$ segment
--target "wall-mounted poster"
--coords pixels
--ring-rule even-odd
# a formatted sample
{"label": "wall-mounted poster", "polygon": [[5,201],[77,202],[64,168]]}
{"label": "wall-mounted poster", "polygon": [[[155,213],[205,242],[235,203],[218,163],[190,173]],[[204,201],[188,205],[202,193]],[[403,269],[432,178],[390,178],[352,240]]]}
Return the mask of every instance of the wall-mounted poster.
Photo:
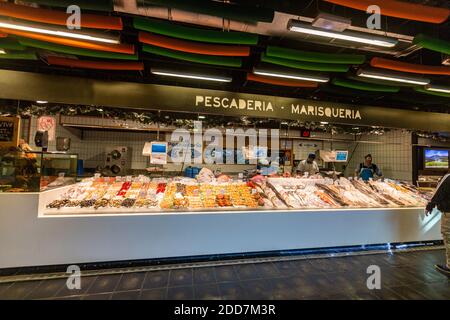
{"label": "wall-mounted poster", "polygon": [[19,142],[20,122],[20,117],[0,117],[0,147],[5,147],[18,146]]}
{"label": "wall-mounted poster", "polygon": [[54,117],[46,116],[42,116],[38,118],[37,123],[37,130],[44,131],[48,131],[49,142],[50,141],[54,141],[55,139],[56,124],[56,120]]}

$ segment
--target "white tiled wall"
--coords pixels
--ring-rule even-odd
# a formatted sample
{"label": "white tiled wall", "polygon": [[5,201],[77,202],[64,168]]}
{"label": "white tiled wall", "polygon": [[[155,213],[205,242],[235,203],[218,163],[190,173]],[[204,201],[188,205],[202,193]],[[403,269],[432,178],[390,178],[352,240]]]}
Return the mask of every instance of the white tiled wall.
{"label": "white tiled wall", "polygon": [[[411,137],[410,133],[399,130],[393,130],[381,136],[361,135],[360,140],[376,143],[353,143],[353,135],[345,135],[333,136],[334,139],[341,139],[348,140],[348,142],[334,142],[309,139],[305,140],[295,139],[292,143],[292,149],[296,160],[305,159],[309,153],[321,149],[328,150],[335,149],[350,150],[350,160],[345,175],[352,175],[359,163],[363,161],[366,154],[371,153],[374,161],[382,170],[386,177],[404,180],[412,180],[412,156]],[[106,147],[119,146],[125,146],[131,149],[131,169],[145,169],[149,164],[148,157],[142,156],[142,150],[145,142],[155,140],[157,134],[145,132],[136,132],[85,130],[82,137],[80,129],[65,127],[57,124],[56,137],[71,137],[71,147],[70,152],[78,154],[80,159],[85,161],[84,165],[88,168],[93,168],[104,163],[104,152]],[[38,120],[34,117],[31,121],[30,140],[30,145],[34,147],[34,137]],[[321,133],[313,133],[312,138],[331,138],[331,134]],[[105,121],[101,119],[90,119],[92,126]],[[49,146],[49,150],[56,150],[56,142],[52,141]],[[283,148],[283,140],[281,140],[279,148]],[[315,144],[318,146],[307,146],[303,144]],[[237,171],[246,169],[238,166]],[[227,168],[227,172],[233,170],[233,168]],[[289,134],[295,135],[295,131]],[[165,139],[162,135],[159,139]],[[319,161],[320,166],[324,164]]]}
{"label": "white tiled wall", "polygon": [[347,170],[346,173],[351,174],[358,167],[360,163],[364,161],[364,156],[370,153],[373,158],[373,163],[377,164],[382,171],[384,176],[395,179],[410,181],[412,180],[412,157],[411,134],[405,131],[399,130],[388,131],[383,136],[365,135],[361,136],[361,140],[364,141],[377,142],[375,143],[363,143],[353,144],[354,151]]}
{"label": "white tiled wall", "polygon": [[[64,127],[58,124],[55,137],[66,137],[71,138],[71,147],[69,152],[78,154],[79,158],[84,160],[84,167],[89,168],[94,168],[98,165],[103,165],[105,160],[104,156],[105,148],[117,146],[124,146],[130,148],[131,152],[131,169],[145,169],[148,165],[148,157],[142,156],[142,150],[145,142],[156,140],[156,133],[140,132],[107,131],[89,130],[84,130],[83,137],[80,129],[68,127]],[[34,148],[34,137],[37,126],[37,119],[33,118],[31,125],[30,145]],[[49,142],[49,150],[52,151],[56,150],[56,141]],[[91,120],[92,124],[95,124],[95,120]]]}

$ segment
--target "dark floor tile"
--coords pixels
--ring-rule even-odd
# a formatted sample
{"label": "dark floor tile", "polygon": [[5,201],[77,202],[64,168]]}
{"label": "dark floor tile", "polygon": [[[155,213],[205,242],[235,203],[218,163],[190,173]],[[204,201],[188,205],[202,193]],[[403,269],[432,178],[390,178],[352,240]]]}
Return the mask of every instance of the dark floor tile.
{"label": "dark floor tile", "polygon": [[119,291],[140,290],[143,284],[146,273],[142,272],[138,272],[140,273],[129,273],[123,274],[123,275],[116,289],[114,290]]}
{"label": "dark floor tile", "polygon": [[0,298],[1,298],[4,291],[5,293],[7,289],[11,287],[13,283],[1,283],[0,286]]}
{"label": "dark floor tile", "polygon": [[404,298],[389,288],[383,287],[379,290],[373,290],[372,294],[373,294],[379,298],[381,300],[404,300]]}
{"label": "dark floor tile", "polygon": [[381,269],[381,279],[382,287],[393,287],[406,285],[408,280],[407,276],[404,272],[403,268],[395,267],[391,267],[393,268],[385,268]]}
{"label": "dark floor tile", "polygon": [[270,290],[270,285],[267,280],[262,279],[259,279],[255,280],[251,280],[241,281],[242,287],[243,287],[245,292],[248,299],[255,300],[260,300],[258,299],[264,300],[271,299],[272,297],[272,293]]}
{"label": "dark floor tile", "polygon": [[33,290],[32,290],[30,294],[26,296],[26,299],[41,299],[46,298],[55,297],[60,290],[64,287],[66,287],[66,283],[67,279],[63,278],[64,279],[45,280],[41,281],[41,283]]}
{"label": "dark floor tile", "polygon": [[169,286],[171,287],[178,286],[192,286],[193,284],[193,269],[178,269],[174,270],[170,270],[169,282]]}
{"label": "dark floor tile", "polygon": [[215,284],[203,284],[205,285],[200,285],[194,286],[194,298],[197,300],[221,300],[221,296],[219,292],[218,286]]}
{"label": "dark floor tile", "polygon": [[433,268],[428,269],[430,270],[408,270],[412,277],[414,277],[419,281],[423,283],[446,282],[447,278],[446,276],[440,273]]}
{"label": "dark floor tile", "polygon": [[[299,269],[297,265],[296,266],[296,261],[281,261],[277,262],[273,262],[274,267],[278,270],[280,275],[283,276],[293,276],[299,273]],[[310,269],[311,268],[313,266],[309,265]],[[307,263],[309,264],[310,263],[306,262]]]}
{"label": "dark floor tile", "polygon": [[140,298],[142,300],[162,300],[166,299],[167,292],[167,288],[158,288],[156,289],[142,290]]}
{"label": "dark floor tile", "polygon": [[219,292],[223,299],[232,300],[240,300],[247,299],[247,297],[242,285],[240,282],[223,282],[225,283],[220,283],[218,284]]}
{"label": "dark floor tile", "polygon": [[380,298],[375,294],[374,290],[365,289],[365,290],[353,292],[348,293],[348,297],[349,296],[351,300],[380,300]]}
{"label": "dark floor tile", "polygon": [[143,284],[143,289],[163,288],[168,286],[169,275],[170,271],[148,271],[146,275],[145,280]]}
{"label": "dark floor tile", "polygon": [[322,271],[318,268],[316,268],[310,261],[312,260],[295,260],[297,261],[292,261],[292,266],[293,264],[294,269],[298,275],[304,275],[308,276],[322,273]]}
{"label": "dark floor tile", "polygon": [[337,272],[336,266],[332,261],[332,259],[312,259],[309,261],[315,271],[324,272]]}
{"label": "dark floor tile", "polygon": [[271,298],[277,300],[296,300],[302,298],[299,288],[292,282],[290,278],[273,278],[268,280],[269,285],[272,296]]}
{"label": "dark floor tile", "polygon": [[427,298],[425,296],[411,288],[411,287],[406,286],[402,286],[400,287],[391,287],[390,289],[405,299],[410,300],[426,300]]}
{"label": "dark floor tile", "polygon": [[312,280],[311,276],[307,276],[303,275],[304,276],[296,276],[287,278],[286,281],[287,281],[292,284],[292,285],[298,293],[299,297],[303,299],[306,298],[312,297],[316,297],[320,296],[321,292],[321,289],[317,287],[313,280]]}
{"label": "dark floor tile", "polygon": [[73,296],[58,297],[54,297],[50,299],[52,300],[80,300],[84,297],[80,295],[76,296],[75,295]]}
{"label": "dark floor tile", "polygon": [[277,268],[271,263],[269,262],[267,263],[258,263],[254,265],[257,273],[258,273],[261,278],[270,278],[277,277],[281,275]]}
{"label": "dark floor tile", "polygon": [[367,278],[370,276],[367,274],[359,271],[355,272],[349,271],[351,272],[333,273],[325,273],[325,275],[333,284],[335,290],[341,290],[350,292],[354,292],[367,289]]}
{"label": "dark floor tile", "polygon": [[117,286],[122,276],[121,274],[117,274],[113,275],[104,275],[98,276],[94,282],[88,290],[87,293],[92,294],[102,293],[113,292]]}
{"label": "dark floor tile", "polygon": [[432,300],[450,300],[450,282],[444,283],[446,282],[443,282],[439,283],[426,283],[413,285],[412,287],[415,291],[419,293],[426,298]]}
{"label": "dark floor tile", "polygon": [[236,273],[238,277],[241,281],[246,280],[256,279],[260,277],[254,265],[252,264],[243,264],[241,265],[235,265],[234,268]]}
{"label": "dark floor tile", "polygon": [[174,287],[168,288],[167,295],[167,299],[170,300],[190,300],[194,299],[194,295],[193,286],[186,286],[182,287]]}
{"label": "dark floor tile", "polygon": [[194,285],[200,285],[204,284],[215,283],[216,282],[216,278],[214,268],[210,267],[206,267],[208,268],[194,268],[193,273],[194,281]]}
{"label": "dark floor tile", "polygon": [[17,282],[13,283],[10,287],[1,294],[0,299],[8,300],[12,300],[25,299],[40,283],[40,281],[26,281],[24,282]]}
{"label": "dark floor tile", "polygon": [[86,293],[87,291],[97,278],[96,276],[91,276],[83,277],[83,276],[79,279],[81,280],[80,285],[80,289],[70,289],[66,286],[64,286],[56,293],[56,297],[60,297],[81,295]]}
{"label": "dark floor tile", "polygon": [[223,282],[231,282],[238,281],[239,279],[233,267],[234,266],[218,266],[220,267],[215,267],[215,271],[216,279],[218,283]]}
{"label": "dark floor tile", "polygon": [[112,295],[111,299],[114,300],[138,300],[140,297],[140,290],[131,290],[133,291],[114,292]]}
{"label": "dark floor tile", "polygon": [[110,300],[112,293],[100,293],[98,294],[94,294],[84,295],[82,298],[82,300]]}

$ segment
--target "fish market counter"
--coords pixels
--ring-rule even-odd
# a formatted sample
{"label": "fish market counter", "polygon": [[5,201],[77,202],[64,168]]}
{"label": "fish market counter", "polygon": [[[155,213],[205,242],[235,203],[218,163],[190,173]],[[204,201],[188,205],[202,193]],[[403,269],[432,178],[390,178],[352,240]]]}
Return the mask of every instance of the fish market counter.
{"label": "fish market counter", "polygon": [[175,211],[167,212],[155,211],[143,213],[121,212],[119,208],[115,212],[92,214],[62,214],[54,215],[46,213],[45,204],[58,193],[63,192],[65,188],[39,193],[0,193],[0,268],[144,259],[234,253],[376,244],[440,240],[440,212],[434,212],[431,216],[425,217],[423,208],[332,209],[306,210],[273,210],[211,211],[185,212]]}

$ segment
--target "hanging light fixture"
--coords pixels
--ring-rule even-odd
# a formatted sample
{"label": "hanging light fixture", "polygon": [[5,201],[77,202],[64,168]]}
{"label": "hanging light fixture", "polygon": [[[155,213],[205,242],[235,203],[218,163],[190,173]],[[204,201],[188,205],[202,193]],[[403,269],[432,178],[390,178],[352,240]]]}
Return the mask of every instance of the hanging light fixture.
{"label": "hanging light fixture", "polygon": [[32,23],[25,23],[12,20],[0,19],[0,28],[3,32],[7,33],[8,30],[15,30],[28,32],[48,35],[82,40],[98,42],[113,44],[119,44],[120,42],[118,36],[113,36],[104,34],[94,33],[82,33],[70,31],[59,27],[49,26],[40,24]]}
{"label": "hanging light fixture", "polygon": [[430,79],[419,77],[412,76],[408,75],[408,76],[400,73],[388,72],[375,70],[365,69],[359,69],[357,72],[357,76],[362,77],[388,81],[419,85],[426,85],[430,83]]}
{"label": "hanging light fixture", "polygon": [[351,42],[354,42],[383,47],[394,47],[398,43],[398,39],[377,36],[372,34],[366,34],[355,32],[350,31],[340,32],[332,31],[325,29],[316,28],[308,24],[295,20],[289,20],[287,28],[291,31],[305,34],[318,36],[333,39],[338,39]]}
{"label": "hanging light fixture", "polygon": [[233,78],[224,76],[208,75],[195,73],[180,71],[157,68],[151,68],[151,73],[157,75],[173,77],[190,79],[210,81],[221,82],[231,82]]}
{"label": "hanging light fixture", "polygon": [[299,72],[281,71],[274,69],[265,68],[261,68],[255,67],[252,72],[257,75],[272,77],[299,80],[318,82],[328,82],[330,77],[324,75],[308,73]]}

